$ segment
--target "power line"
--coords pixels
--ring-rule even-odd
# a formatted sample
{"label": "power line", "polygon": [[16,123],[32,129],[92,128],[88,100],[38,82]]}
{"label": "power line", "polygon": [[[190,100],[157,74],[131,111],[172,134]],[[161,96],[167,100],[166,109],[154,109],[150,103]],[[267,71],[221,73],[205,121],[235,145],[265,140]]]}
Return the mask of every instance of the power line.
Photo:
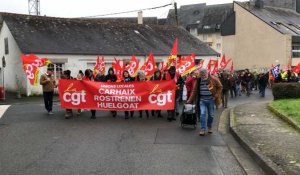
{"label": "power line", "polygon": [[120,14],[129,13],[141,11],[152,10],[160,8],[162,8],[172,5],[172,3],[168,4],[167,4],[160,6],[148,8],[143,9],[135,10],[120,12],[112,13],[108,14],[104,14],[98,15],[90,16],[80,17],[83,18],[92,18],[104,16],[116,15]]}

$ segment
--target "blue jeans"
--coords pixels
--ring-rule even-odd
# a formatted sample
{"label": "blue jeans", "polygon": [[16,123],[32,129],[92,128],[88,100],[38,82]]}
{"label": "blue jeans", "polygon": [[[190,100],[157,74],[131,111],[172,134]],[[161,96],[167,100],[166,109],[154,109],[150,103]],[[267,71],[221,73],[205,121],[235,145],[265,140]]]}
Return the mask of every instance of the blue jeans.
{"label": "blue jeans", "polygon": [[259,86],[259,93],[261,97],[265,97],[265,91],[266,87],[261,85],[257,85]]}
{"label": "blue jeans", "polygon": [[[200,117],[201,129],[207,130],[206,129],[206,125],[208,128],[212,128],[212,124],[214,116],[214,100],[200,100]],[[206,113],[208,113],[207,123],[206,121]]]}

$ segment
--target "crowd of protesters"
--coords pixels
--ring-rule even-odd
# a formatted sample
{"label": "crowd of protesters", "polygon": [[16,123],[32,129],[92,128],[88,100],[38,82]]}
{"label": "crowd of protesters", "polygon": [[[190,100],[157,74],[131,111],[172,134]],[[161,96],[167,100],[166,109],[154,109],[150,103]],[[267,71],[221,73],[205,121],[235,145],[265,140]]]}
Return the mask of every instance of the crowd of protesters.
{"label": "crowd of protesters", "polygon": [[[270,72],[263,73],[251,72],[247,69],[230,73],[226,71],[220,71],[214,75],[209,75],[206,69],[196,70],[184,77],[176,76],[176,70],[175,66],[172,66],[164,72],[157,70],[151,78],[147,80],[143,71],[138,72],[137,76],[132,77],[129,72],[125,70],[122,74],[123,77],[122,82],[143,81],[150,81],[169,80],[174,79],[176,83],[175,105],[173,110],[167,110],[167,120],[171,122],[180,114],[179,107],[179,103],[182,101],[184,86],[186,87],[187,103],[194,103],[199,104],[199,109],[201,112],[199,115],[199,120],[201,124],[201,128],[200,135],[204,135],[208,126],[208,133],[212,133],[212,125],[214,114],[214,109],[217,109],[221,103],[223,108],[228,108],[228,98],[237,98],[240,96],[244,95],[249,97],[253,91],[259,90],[260,97],[265,97],[265,89],[273,83],[282,82],[296,82],[300,81],[299,75],[290,71],[281,72],[275,80]],[[86,69],[83,73],[82,69],[78,73],[76,78],[72,78],[70,69],[62,72],[61,79],[74,79],[86,81],[105,82],[117,82],[117,77],[113,68],[110,67],[106,75],[100,72],[96,74],[90,69]],[[51,63],[48,67],[47,72],[41,76],[40,83],[43,87],[43,93],[45,105],[48,114],[53,114],[52,109],[52,103],[54,88],[58,87],[53,77],[54,66]],[[163,117],[160,110],[141,110],[136,113],[142,118],[144,112],[149,119],[150,114],[159,118]],[[135,111],[124,111],[125,115],[125,119],[133,118]],[[72,109],[66,109],[65,118],[68,119],[74,115]],[[91,114],[91,119],[96,119],[96,110],[90,110]],[[117,111],[110,111],[113,118],[117,116]],[[78,117],[82,111],[79,109],[75,111]],[[206,127],[206,118],[204,117],[208,112],[208,121]]]}

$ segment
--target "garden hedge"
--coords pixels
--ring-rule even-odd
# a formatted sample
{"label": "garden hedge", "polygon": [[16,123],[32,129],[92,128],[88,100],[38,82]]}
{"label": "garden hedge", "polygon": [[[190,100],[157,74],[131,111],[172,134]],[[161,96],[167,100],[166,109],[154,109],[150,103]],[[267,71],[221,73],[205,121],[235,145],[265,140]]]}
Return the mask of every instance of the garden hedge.
{"label": "garden hedge", "polygon": [[272,92],[275,100],[279,99],[300,98],[300,83],[274,83],[272,87]]}

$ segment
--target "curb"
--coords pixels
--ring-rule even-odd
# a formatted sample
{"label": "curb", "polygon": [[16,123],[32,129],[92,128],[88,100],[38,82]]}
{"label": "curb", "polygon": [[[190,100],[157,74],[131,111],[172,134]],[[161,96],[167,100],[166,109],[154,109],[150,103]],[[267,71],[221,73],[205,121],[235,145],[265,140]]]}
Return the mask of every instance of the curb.
{"label": "curb", "polygon": [[262,154],[258,149],[253,146],[251,142],[250,142],[241,134],[239,134],[236,124],[234,112],[234,108],[230,110],[230,119],[229,128],[230,132],[237,141],[248,153],[261,168],[266,174],[281,175],[286,175],[286,173],[279,167],[267,157]]}
{"label": "curb", "polygon": [[282,119],[282,120],[286,122],[299,132],[300,132],[300,126],[292,119],[288,117],[282,113],[280,112],[272,106],[270,105],[272,104],[268,104],[268,109],[272,112],[278,117]]}

